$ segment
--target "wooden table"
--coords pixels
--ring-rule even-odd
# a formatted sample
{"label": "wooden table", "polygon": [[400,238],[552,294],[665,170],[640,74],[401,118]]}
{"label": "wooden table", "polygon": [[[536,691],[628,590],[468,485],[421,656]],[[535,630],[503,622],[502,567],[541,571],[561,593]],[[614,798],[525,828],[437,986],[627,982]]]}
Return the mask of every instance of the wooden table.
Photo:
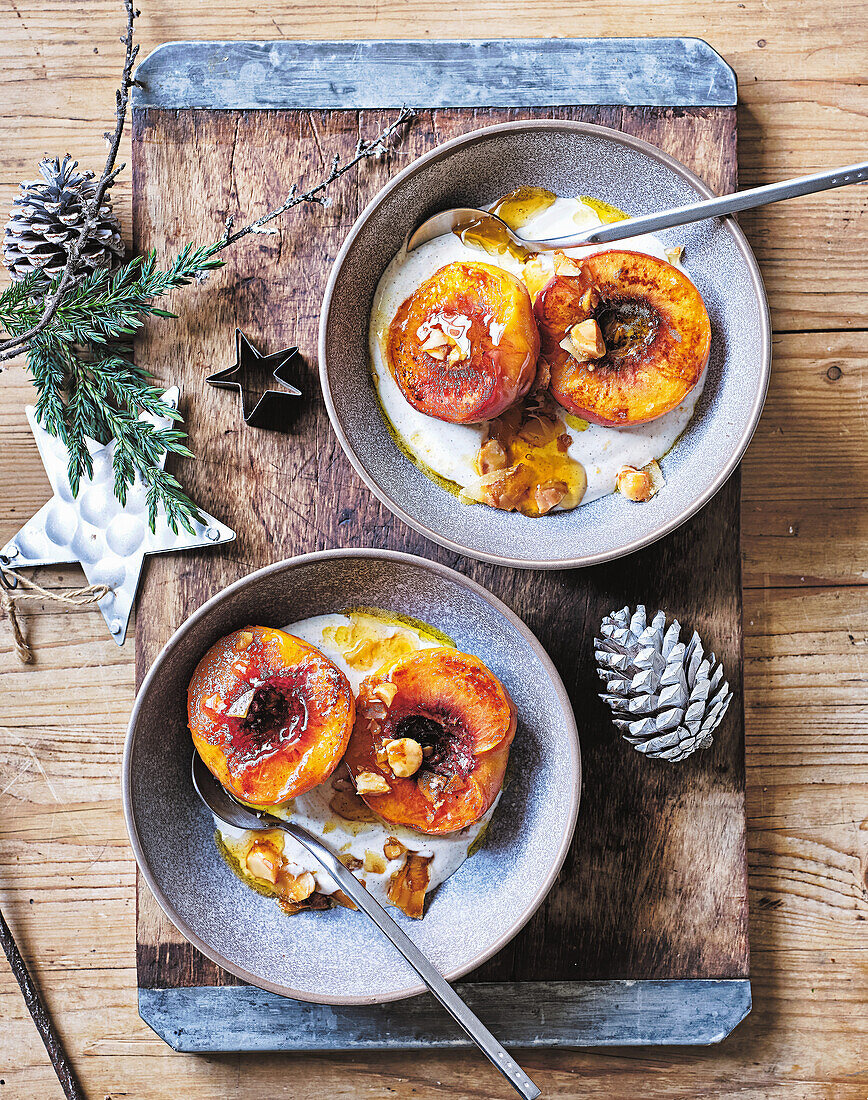
{"label": "wooden table", "polygon": [[[851,188],[742,216],[770,290],[775,336],[775,369],[765,415],[744,463],[744,554],[748,794],[754,1012],[719,1049],[530,1053],[523,1061],[548,1096],[799,1098],[865,1100],[868,1090],[868,953],[866,949],[868,834],[866,722],[868,455],[859,373],[868,358],[868,303],[865,267],[868,188]],[[34,608],[26,620],[39,662],[30,670],[16,662],[6,628],[0,623],[0,902],[37,977],[90,1097],[217,1098],[507,1097],[508,1089],[474,1054],[196,1057],[174,1054],[141,1023],[135,1007],[134,868],[120,808],[119,775],[123,734],[133,695],[133,647],[118,650],[96,612]],[[731,62],[740,77],[741,183],[748,186],[864,158],[868,93],[864,81],[868,28],[862,0],[685,2],[529,5],[519,0],[485,0],[476,7],[322,3],[309,10],[270,0],[248,7],[195,0],[179,6],[165,1],[146,7],[138,26],[144,54],[161,41],[186,38],[423,37],[666,34],[703,36]],[[43,153],[73,151],[88,167],[100,166],[120,61],[121,14],[116,0],[0,0],[0,194],[9,196]],[[15,364],[0,377],[0,545],[46,500],[48,488],[21,406],[32,397],[23,369]],[[54,1076],[6,965],[0,966],[0,1100],[60,1097]],[[41,584],[63,587],[80,584],[81,572],[71,567],[39,570]],[[129,175],[115,190],[125,226],[129,226]]]}

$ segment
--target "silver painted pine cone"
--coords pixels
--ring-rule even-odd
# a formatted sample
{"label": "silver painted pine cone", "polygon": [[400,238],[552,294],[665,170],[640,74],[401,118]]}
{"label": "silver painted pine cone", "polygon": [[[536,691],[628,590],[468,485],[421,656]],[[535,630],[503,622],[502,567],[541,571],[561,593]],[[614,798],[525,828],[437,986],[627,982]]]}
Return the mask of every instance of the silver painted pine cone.
{"label": "silver painted pine cone", "polygon": [[706,659],[699,635],[695,632],[686,646],[679,640],[681,626],[675,619],[667,628],[665,613],[659,610],[649,624],[644,605],[638,605],[634,613],[628,606],[603,618],[595,648],[598,672],[607,689],[600,696],[612,710],[614,723],[628,742],[648,756],[677,761],[712,743],[712,734],[724,716],[732,696],[722,668],[712,652]]}
{"label": "silver painted pine cone", "polygon": [[[93,172],[77,173],[78,163],[67,154],[61,163],[58,158],[46,158],[39,163],[40,179],[20,184],[21,194],[12,202],[13,210],[5,228],[3,244],[3,262],[16,282],[39,270],[48,280],[57,277],[66,265],[67,255],[84,224],[86,207],[97,191]],[[81,254],[78,275],[88,274],[101,267],[115,268],[124,260],[125,250],[119,223],[113,211],[111,201],[106,197],[100,208],[98,221]]]}

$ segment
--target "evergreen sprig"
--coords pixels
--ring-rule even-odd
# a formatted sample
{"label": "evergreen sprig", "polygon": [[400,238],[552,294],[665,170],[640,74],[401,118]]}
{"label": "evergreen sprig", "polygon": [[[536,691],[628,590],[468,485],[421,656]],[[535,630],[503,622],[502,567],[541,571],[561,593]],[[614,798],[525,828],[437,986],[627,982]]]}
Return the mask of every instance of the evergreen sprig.
{"label": "evergreen sprig", "polygon": [[[113,467],[115,495],[123,505],[137,477],[146,490],[150,527],[154,531],[161,506],[173,532],[180,526],[192,532],[192,522],[202,517],[175,477],[160,468],[161,457],[169,453],[191,457],[182,429],[158,428],[140,414],[180,421],[180,414],[162,399],[163,391],[147,370],[132,362],[129,342],[148,316],[173,317],[172,313],[157,307],[154,300],[203,277],[224,262],[217,258],[223,242],[201,247],[186,246],[165,270],[158,269],[154,252],[131,260],[113,274],[101,269],[83,279],[64,295],[49,325],[29,341],[26,363],[38,391],[36,411],[40,424],[63,441],[69,453],[68,475],[72,492],[77,495],[82,478],[93,476],[93,461],[86,439],[103,444],[115,439]],[[9,286],[0,295],[0,326],[12,336],[28,331],[43,312],[45,299],[56,290],[56,283],[47,284],[35,276]]]}
{"label": "evergreen sprig", "polygon": [[[68,472],[71,490],[77,496],[82,478],[93,476],[93,462],[87,439],[103,444],[116,440],[113,463],[115,495],[123,505],[137,480],[144,486],[152,531],[162,508],[173,532],[180,525],[192,533],[192,521],[203,519],[175,477],[159,468],[162,457],[170,453],[192,458],[180,428],[158,428],[141,414],[180,421],[180,414],[162,400],[163,391],[148,371],[132,362],[130,342],[148,317],[171,318],[175,315],[153,304],[167,293],[201,279],[223,263],[217,254],[248,235],[274,232],[268,224],[302,203],[328,204],[331,185],[365,159],[386,154],[396,134],[417,115],[413,109],[404,107],[393,121],[371,140],[359,139],[354,154],[344,162],[335,155],[325,176],[302,193],[293,184],[283,203],[233,233],[234,216],[227,217],[222,239],[206,246],[186,245],[166,269],[158,269],[154,252],[130,260],[113,274],[103,268],[82,276],[77,257],[95,223],[99,204],[89,211],[87,224],[70,252],[66,269],[51,284],[38,272],[7,287],[0,295],[0,346],[0,363],[23,352],[38,393],[36,412],[41,426],[64,442],[69,454]],[[124,0],[128,21],[126,60],[117,109],[118,124],[98,191],[102,197],[115,178],[114,162],[122,129],[137,47],[132,46],[132,25],[137,13],[130,0]]]}

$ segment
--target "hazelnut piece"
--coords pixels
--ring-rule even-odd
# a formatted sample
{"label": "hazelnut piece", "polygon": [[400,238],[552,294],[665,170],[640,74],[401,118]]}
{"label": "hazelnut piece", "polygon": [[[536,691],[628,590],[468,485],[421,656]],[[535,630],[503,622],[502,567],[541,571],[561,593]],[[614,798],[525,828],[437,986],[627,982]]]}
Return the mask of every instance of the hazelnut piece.
{"label": "hazelnut piece", "polygon": [[255,844],[245,858],[245,865],[249,874],[256,878],[275,884],[282,860],[280,854],[269,845],[265,846]]}
{"label": "hazelnut piece", "polygon": [[313,873],[306,871],[294,878],[288,887],[286,893],[290,900],[297,903],[306,900],[314,891],[316,887],[316,883]]}
{"label": "hazelnut piece", "polygon": [[360,795],[374,795],[385,794],[389,792],[391,788],[383,776],[373,772],[363,771],[358,774],[355,778],[356,791]]}
{"label": "hazelnut piece", "polygon": [[388,763],[395,776],[405,778],[412,776],[418,771],[421,766],[423,758],[423,752],[421,744],[411,738],[401,738],[387,742],[385,747]]}
{"label": "hazelnut piece", "polygon": [[397,692],[397,685],[390,682],[382,682],[373,689],[373,694],[384,703],[386,707],[390,706]]}
{"label": "hazelnut piece", "polygon": [[605,356],[606,348],[599,325],[595,319],[589,318],[571,327],[560,346],[578,360],[599,359]]}

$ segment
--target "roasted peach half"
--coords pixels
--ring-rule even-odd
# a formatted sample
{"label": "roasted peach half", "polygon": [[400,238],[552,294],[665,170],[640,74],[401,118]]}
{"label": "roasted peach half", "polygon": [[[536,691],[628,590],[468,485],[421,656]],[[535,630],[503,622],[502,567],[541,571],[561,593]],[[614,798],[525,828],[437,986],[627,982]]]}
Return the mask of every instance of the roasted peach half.
{"label": "roasted peach half", "polygon": [[197,751],[217,779],[240,800],[262,806],[281,804],[323,782],[340,762],[353,728],[356,704],[345,674],[313,646],[281,630],[252,625],[222,638],[207,652],[197,666],[188,689],[188,722]]}
{"label": "roasted peach half", "polygon": [[506,689],[480,659],[446,647],[422,650],[400,659],[366,679],[360,687],[355,724],[346,757],[358,793],[376,814],[390,823],[405,825],[431,835],[457,831],[479,820],[489,810],[501,788],[516,727],[516,709]]}
{"label": "roasted peach half", "polygon": [[407,401],[423,414],[452,423],[470,424],[493,418],[524,396],[534,380],[539,350],[539,336],[527,287],[511,274],[489,264],[456,262],[444,266],[422,284],[399,308],[387,332],[385,351],[389,369]]}
{"label": "roasted peach half", "polygon": [[550,393],[569,412],[595,423],[618,427],[650,421],[675,408],[697,384],[708,361],[711,334],[708,315],[698,290],[684,274],[667,262],[636,252],[609,250],[565,266],[536,297],[535,308],[542,339],[542,358],[550,365]]}

